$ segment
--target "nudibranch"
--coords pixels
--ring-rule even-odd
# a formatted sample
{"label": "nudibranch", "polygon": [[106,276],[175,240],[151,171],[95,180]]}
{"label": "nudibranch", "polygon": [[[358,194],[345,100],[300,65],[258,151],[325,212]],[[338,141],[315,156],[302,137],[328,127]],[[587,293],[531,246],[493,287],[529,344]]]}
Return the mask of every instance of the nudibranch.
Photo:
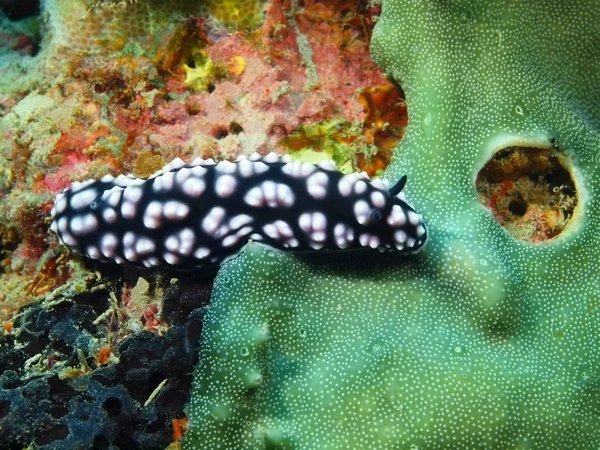
{"label": "nudibranch", "polygon": [[51,213],[53,220],[51,228],[58,236],[60,242],[76,253],[101,261],[150,267],[165,266],[182,270],[200,269],[219,265],[239,252],[250,239],[279,249],[295,251],[336,250],[367,247],[409,254],[418,252],[426,242],[427,233],[421,217],[406,201],[401,191],[406,180],[406,176],[390,189],[388,183],[380,179],[370,180],[365,173],[343,175],[329,160],[316,165],[270,154],[263,157],[255,153],[249,157],[241,156],[234,162],[196,159],[190,165],[178,158],[147,179],[139,179],[131,175],[105,176],[100,179],[76,183],[58,195]]}

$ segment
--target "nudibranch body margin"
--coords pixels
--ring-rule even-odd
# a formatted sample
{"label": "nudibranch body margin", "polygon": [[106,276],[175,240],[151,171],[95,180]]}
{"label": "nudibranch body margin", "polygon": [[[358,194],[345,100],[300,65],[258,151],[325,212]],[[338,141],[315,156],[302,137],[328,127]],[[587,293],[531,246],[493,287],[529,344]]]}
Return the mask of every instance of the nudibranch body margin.
{"label": "nudibranch body margin", "polygon": [[147,179],[136,178],[131,175],[109,176],[74,184],[58,195],[51,213],[53,220],[51,228],[58,236],[60,242],[76,253],[101,261],[150,267],[163,266],[183,270],[193,270],[217,266],[239,252],[250,239],[284,250],[301,251],[356,249],[366,247],[409,254],[418,252],[426,242],[427,233],[421,217],[407,202],[401,191],[406,178],[390,189],[387,181],[380,179],[371,180],[364,172],[343,175],[330,160],[314,165],[271,153],[263,157],[255,153],[249,157],[241,156],[234,162],[198,159],[189,164],[178,158]]}

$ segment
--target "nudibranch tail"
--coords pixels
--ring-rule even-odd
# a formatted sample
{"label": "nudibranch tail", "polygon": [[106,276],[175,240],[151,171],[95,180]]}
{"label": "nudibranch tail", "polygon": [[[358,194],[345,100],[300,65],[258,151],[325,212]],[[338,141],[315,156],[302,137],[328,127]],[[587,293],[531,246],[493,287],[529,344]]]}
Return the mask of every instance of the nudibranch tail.
{"label": "nudibranch tail", "polygon": [[329,161],[314,165],[271,153],[263,157],[255,153],[248,158],[241,156],[234,162],[197,159],[188,165],[178,158],[147,179],[121,175],[115,178],[108,175],[98,180],[76,183],[57,196],[52,212],[52,230],[58,235],[60,243],[66,245],[75,252],[97,260],[150,267],[163,265],[182,270],[199,269],[218,265],[239,251],[251,239],[281,249],[294,251],[351,249],[367,247],[410,254],[418,252],[426,242],[427,233],[421,217],[405,200],[401,191],[406,181],[405,176],[390,190],[386,181],[379,179],[370,180],[365,173],[344,175]]}

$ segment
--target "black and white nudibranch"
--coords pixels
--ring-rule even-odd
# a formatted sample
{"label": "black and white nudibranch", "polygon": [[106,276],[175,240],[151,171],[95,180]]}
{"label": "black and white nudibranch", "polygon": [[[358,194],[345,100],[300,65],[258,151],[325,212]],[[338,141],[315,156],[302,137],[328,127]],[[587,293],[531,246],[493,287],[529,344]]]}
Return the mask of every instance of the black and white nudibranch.
{"label": "black and white nudibranch", "polygon": [[241,156],[234,162],[197,159],[189,165],[178,158],[147,179],[136,178],[131,175],[109,176],[74,184],[57,196],[52,212],[52,229],[58,236],[60,242],[75,252],[97,260],[150,267],[163,266],[184,270],[197,269],[219,265],[237,253],[250,240],[261,242],[276,248],[290,251],[354,249],[364,247],[410,254],[418,252],[425,244],[427,233],[421,217],[406,201],[401,192],[406,176],[390,189],[386,181],[379,179],[370,180],[365,173],[343,175],[329,160],[316,165],[292,160],[289,156],[280,157],[273,153],[262,157],[256,153],[248,158]]}

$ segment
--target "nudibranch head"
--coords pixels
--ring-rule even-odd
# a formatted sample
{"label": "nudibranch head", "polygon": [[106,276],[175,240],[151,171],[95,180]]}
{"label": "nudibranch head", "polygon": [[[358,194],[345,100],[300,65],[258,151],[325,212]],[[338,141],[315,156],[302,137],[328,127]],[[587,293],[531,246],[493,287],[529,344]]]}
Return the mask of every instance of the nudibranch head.
{"label": "nudibranch head", "polygon": [[[356,239],[361,247],[377,248],[381,251],[394,250],[409,254],[418,252],[426,242],[427,234],[422,218],[407,202],[401,191],[406,181],[406,177],[402,178],[395,186],[390,189],[387,182],[380,179],[370,180],[364,172],[341,176],[338,182],[338,190],[341,197],[335,201],[344,206],[345,211],[339,211],[340,215],[348,214],[351,206],[351,218],[345,226],[338,224],[333,228],[335,243],[341,249],[352,247]],[[334,205],[330,207],[335,210]],[[346,234],[344,238],[344,229]]]}
{"label": "nudibranch head", "polygon": [[256,153],[249,158],[241,157],[235,162],[197,159],[189,165],[178,159],[147,179],[139,179],[132,176],[104,177],[99,180],[76,183],[57,196],[52,212],[52,228],[61,241],[75,252],[97,260],[150,267],[163,266],[186,270],[216,266],[237,253],[250,239],[282,249],[295,251],[336,250],[366,247],[397,251],[408,254],[418,252],[425,243],[427,234],[421,218],[405,200],[401,191],[406,177],[390,190],[386,182],[379,179],[371,181],[366,174],[341,174],[330,161],[314,165],[271,154],[262,157]]}

